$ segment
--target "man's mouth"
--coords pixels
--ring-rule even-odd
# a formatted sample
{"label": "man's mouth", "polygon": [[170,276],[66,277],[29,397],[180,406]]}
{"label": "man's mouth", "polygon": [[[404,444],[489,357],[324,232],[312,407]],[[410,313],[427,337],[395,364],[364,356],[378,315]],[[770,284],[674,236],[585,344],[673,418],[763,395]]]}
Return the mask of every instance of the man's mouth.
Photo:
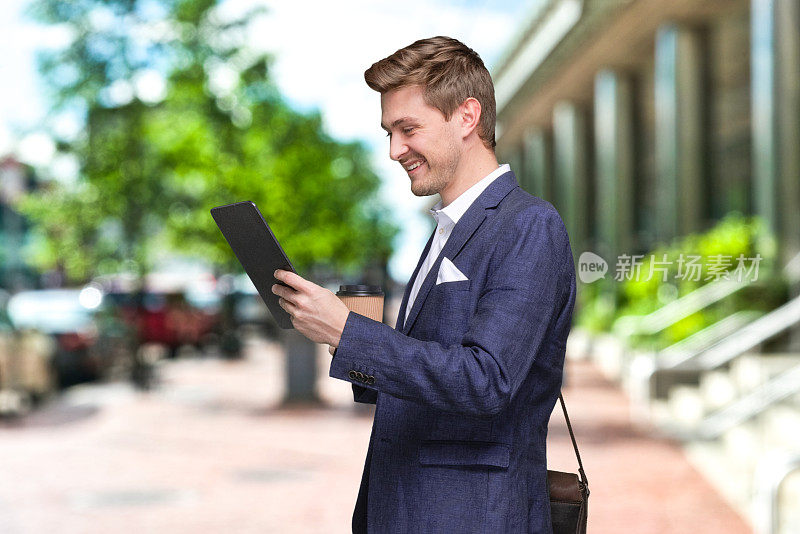
{"label": "man's mouth", "polygon": [[408,173],[411,173],[421,166],[425,161],[423,160],[418,160],[411,162],[403,165],[403,166]]}

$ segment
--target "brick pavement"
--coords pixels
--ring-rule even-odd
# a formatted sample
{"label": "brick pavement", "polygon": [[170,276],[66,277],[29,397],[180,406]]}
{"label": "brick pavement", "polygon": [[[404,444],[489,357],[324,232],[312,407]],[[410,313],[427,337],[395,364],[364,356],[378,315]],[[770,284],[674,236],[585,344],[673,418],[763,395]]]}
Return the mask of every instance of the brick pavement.
{"label": "brick pavement", "polygon": [[[688,461],[678,443],[658,438],[648,428],[635,428],[629,421],[630,408],[627,398],[620,389],[605,379],[594,365],[587,361],[567,360],[566,384],[563,393],[589,482],[591,494],[589,500],[589,533],[595,534],[630,533],[655,534],[683,534],[697,531],[706,534],[742,534],[751,532],[750,527],[719,495]],[[578,468],[559,403],[551,417],[548,441],[548,460],[550,469],[575,472]]]}
{"label": "brick pavement", "polygon": [[[348,385],[321,374],[321,393],[331,407],[280,407],[282,363],[278,346],[255,342],[248,345],[248,359],[234,363],[205,358],[170,361],[159,371],[164,381],[153,393],[137,393],[124,384],[81,386],[16,425],[0,424],[0,533],[250,533],[347,533],[371,427],[372,408],[351,403]],[[720,498],[684,458],[678,445],[652,438],[628,425],[626,398],[588,363],[569,361],[569,384],[564,393],[590,480],[590,533],[682,533],[697,530],[730,534],[749,532],[745,524]],[[575,462],[561,414],[555,412],[549,439],[550,467],[562,470],[575,470]],[[326,370],[328,355],[321,349],[320,369]]]}

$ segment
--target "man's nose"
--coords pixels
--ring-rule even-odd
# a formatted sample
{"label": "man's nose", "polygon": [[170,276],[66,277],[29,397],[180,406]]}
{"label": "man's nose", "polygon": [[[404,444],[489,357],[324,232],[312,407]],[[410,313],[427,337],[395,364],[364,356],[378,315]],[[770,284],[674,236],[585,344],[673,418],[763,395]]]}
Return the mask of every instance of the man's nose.
{"label": "man's nose", "polygon": [[397,161],[409,150],[407,146],[399,137],[401,136],[392,136],[390,139],[390,159]]}

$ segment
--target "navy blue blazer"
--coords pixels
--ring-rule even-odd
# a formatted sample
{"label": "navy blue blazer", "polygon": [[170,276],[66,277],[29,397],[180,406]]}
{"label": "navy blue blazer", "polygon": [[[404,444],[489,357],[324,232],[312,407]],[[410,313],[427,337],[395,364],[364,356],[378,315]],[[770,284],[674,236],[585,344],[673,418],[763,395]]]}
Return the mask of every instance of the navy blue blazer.
{"label": "navy blue blazer", "polygon": [[[406,322],[403,318],[412,282],[407,285],[395,328],[351,312],[331,364],[329,376],[352,382],[355,401],[377,403],[364,470],[353,517],[353,532],[379,533],[551,533],[551,526],[546,474],[546,441],[548,421],[561,387],[565,349],[576,294],[575,271],[567,232],[554,206],[520,189],[513,172],[506,172],[489,185],[461,217],[423,283]],[[443,257],[448,257],[469,280],[434,283]],[[432,235],[411,278],[413,282],[431,245]]]}

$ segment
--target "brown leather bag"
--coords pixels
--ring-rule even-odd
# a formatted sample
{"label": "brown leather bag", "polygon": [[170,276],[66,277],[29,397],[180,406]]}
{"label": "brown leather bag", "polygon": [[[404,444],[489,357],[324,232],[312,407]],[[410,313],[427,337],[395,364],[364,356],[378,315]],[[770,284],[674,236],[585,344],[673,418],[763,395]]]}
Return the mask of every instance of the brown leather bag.
{"label": "brown leather bag", "polygon": [[551,509],[551,521],[554,534],[585,534],[587,526],[588,502],[589,493],[588,482],[583,467],[576,442],[562,395],[560,393],[559,398],[576,455],[579,467],[580,479],[577,474],[548,470],[547,475]]}

